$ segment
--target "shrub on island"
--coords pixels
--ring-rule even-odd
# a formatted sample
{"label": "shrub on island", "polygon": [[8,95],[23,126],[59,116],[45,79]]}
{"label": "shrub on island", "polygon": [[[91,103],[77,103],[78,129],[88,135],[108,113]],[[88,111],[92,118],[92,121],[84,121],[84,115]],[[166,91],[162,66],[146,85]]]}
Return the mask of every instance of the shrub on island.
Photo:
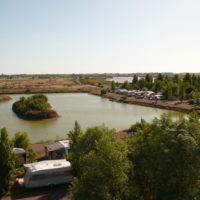
{"label": "shrub on island", "polygon": [[18,117],[28,120],[36,120],[49,119],[58,117],[58,115],[56,111],[52,110],[51,106],[48,102],[48,98],[45,95],[41,94],[37,94],[30,97],[24,98],[26,97],[21,97],[20,100],[15,102],[12,107],[13,111],[17,114]]}

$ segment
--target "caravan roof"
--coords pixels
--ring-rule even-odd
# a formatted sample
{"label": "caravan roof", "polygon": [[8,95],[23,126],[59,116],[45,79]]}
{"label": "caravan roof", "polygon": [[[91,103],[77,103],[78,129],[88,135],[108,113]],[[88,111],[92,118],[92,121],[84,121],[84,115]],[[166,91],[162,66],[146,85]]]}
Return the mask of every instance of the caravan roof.
{"label": "caravan roof", "polygon": [[70,146],[69,140],[61,140],[63,141],[58,141],[52,144],[46,145],[47,150],[50,152],[50,151],[54,151],[58,150],[62,148],[68,148],[69,150],[69,144]]}
{"label": "caravan roof", "polygon": [[69,140],[61,140],[63,141],[58,141],[59,143],[63,145],[63,147],[70,149],[68,148],[70,148],[70,144]]}
{"label": "caravan roof", "polygon": [[45,170],[52,169],[62,168],[71,167],[71,163],[68,161],[64,159],[59,159],[61,160],[49,160],[37,162],[28,164],[24,164],[24,167],[31,172],[36,172]]}
{"label": "caravan roof", "polygon": [[12,152],[13,150],[13,153],[18,154],[26,154],[26,151],[22,148],[13,148]]}

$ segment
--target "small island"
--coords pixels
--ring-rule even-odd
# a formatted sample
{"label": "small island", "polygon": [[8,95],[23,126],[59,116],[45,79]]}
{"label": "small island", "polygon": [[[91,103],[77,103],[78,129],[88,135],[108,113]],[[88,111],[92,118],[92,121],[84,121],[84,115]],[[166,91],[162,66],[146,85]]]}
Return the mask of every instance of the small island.
{"label": "small island", "polygon": [[59,116],[55,110],[52,110],[52,108],[50,104],[49,105],[47,96],[41,94],[37,94],[30,97],[24,98],[26,97],[21,97],[20,100],[15,102],[12,107],[13,110],[16,114],[19,117],[26,120],[40,120],[49,119],[58,118]]}
{"label": "small island", "polygon": [[0,102],[2,102],[7,101],[13,99],[11,97],[3,95],[0,95]]}

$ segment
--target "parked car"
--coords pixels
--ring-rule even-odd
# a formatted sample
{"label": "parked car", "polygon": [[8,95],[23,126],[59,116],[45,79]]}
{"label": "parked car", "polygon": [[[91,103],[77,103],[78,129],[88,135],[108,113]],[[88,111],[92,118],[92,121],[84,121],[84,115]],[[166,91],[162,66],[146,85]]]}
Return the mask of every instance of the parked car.
{"label": "parked car", "polygon": [[164,100],[164,96],[162,95],[155,95],[155,98],[158,100]]}
{"label": "parked car", "polygon": [[138,92],[137,92],[135,96],[137,99],[141,99],[144,98],[144,92],[142,91]]}

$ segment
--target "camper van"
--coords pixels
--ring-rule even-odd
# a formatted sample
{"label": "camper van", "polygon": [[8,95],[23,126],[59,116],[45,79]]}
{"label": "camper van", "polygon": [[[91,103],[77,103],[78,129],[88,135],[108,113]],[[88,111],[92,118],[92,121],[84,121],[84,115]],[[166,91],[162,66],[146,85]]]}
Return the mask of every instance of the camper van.
{"label": "camper van", "polygon": [[32,188],[46,186],[50,186],[58,184],[66,183],[70,183],[71,182],[73,178],[71,164],[70,162],[64,159],[59,159],[61,160],[47,160],[28,164],[24,164],[25,172],[24,180],[24,184],[26,188]]}

